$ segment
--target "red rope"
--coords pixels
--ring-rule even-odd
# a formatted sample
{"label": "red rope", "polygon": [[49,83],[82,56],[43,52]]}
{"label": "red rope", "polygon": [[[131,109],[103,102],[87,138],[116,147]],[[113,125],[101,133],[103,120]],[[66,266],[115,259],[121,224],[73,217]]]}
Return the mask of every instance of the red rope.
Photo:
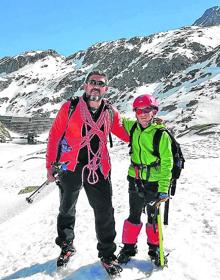
{"label": "red rope", "polygon": [[[82,139],[80,149],[87,146],[88,154],[88,164],[83,167],[82,174],[82,179],[86,168],[89,170],[87,181],[91,184],[96,184],[99,179],[97,172],[97,170],[101,163],[101,157],[108,156],[104,154],[104,150],[107,144],[107,137],[110,132],[111,128],[111,121],[109,112],[103,107],[102,111],[96,123],[92,118],[91,114],[88,109],[86,102],[82,99],[80,99],[79,104],[81,117],[84,123],[86,132]],[[91,140],[96,134],[99,138],[99,146],[98,150],[94,153],[91,148]],[[104,127],[104,131],[101,130],[102,125]],[[90,126],[90,130],[88,129]]]}

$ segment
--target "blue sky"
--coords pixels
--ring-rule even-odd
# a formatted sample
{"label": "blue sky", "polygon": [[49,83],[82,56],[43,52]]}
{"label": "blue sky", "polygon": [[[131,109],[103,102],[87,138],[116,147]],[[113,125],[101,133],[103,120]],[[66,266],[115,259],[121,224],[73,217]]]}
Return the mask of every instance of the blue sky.
{"label": "blue sky", "polygon": [[188,0],[180,1],[168,0],[164,1],[134,0],[112,0],[106,1],[102,0],[36,0],[0,0],[0,57],[11,56],[30,50],[41,50],[54,49],[59,53],[67,56],[74,53],[79,50],[87,49],[90,46],[98,42],[114,40],[121,38],[130,38],[136,36],[146,36],[156,32],[165,31],[178,28],[186,25],[190,25],[203,14],[206,9],[211,7],[220,5],[220,1],[202,0]]}

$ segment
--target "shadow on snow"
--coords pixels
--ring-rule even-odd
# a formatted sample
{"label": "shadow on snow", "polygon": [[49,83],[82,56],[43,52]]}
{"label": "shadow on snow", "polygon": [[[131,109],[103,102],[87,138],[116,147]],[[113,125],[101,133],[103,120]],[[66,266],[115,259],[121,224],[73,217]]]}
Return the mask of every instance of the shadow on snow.
{"label": "shadow on snow", "polygon": [[43,273],[47,274],[52,275],[56,269],[56,264],[55,260],[51,260],[47,262],[42,264],[39,264],[39,263],[32,265],[32,266],[21,269],[18,271],[12,274],[1,279],[2,280],[7,280],[23,278],[29,277],[35,274],[39,273]]}
{"label": "shadow on snow", "polygon": [[[79,280],[92,279],[94,280],[109,279],[106,272],[102,267],[99,261],[94,263],[83,266],[75,270],[68,266],[67,268],[57,272],[56,265],[56,260],[51,260],[41,264],[35,264],[30,267],[23,268],[16,272],[1,279],[2,280],[9,280],[29,277],[36,274],[41,273],[51,276],[53,278],[65,280],[71,280],[75,279]],[[123,265],[122,278],[124,273],[126,274],[126,280],[128,275],[134,276],[132,270],[134,269],[139,271],[137,272],[143,274],[147,277],[150,277],[154,270],[154,266],[150,262],[143,260],[131,260],[127,265]]]}

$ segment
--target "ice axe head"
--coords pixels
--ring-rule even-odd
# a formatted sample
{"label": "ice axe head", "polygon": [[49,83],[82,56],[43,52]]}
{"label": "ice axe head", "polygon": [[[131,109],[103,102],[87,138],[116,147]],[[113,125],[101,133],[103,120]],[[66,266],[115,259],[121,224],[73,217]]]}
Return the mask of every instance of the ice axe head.
{"label": "ice axe head", "polygon": [[33,201],[33,199],[32,199],[28,197],[27,196],[26,200],[30,205]]}

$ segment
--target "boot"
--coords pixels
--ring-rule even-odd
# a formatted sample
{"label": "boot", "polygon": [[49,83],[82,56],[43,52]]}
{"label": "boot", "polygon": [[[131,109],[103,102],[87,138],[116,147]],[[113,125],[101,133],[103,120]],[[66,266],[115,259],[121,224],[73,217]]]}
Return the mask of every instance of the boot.
{"label": "boot", "polygon": [[[147,244],[149,245],[149,249],[148,254],[149,255],[151,260],[155,265],[159,267],[161,266],[160,259],[160,255],[159,246],[151,244]],[[167,266],[168,260],[167,258],[168,254],[165,256],[164,257],[164,262],[165,266]]]}
{"label": "boot", "polygon": [[159,245],[159,239],[158,226],[159,225],[155,224],[155,229],[153,224],[147,223],[146,225],[147,243],[149,247],[148,255],[150,256],[151,260],[156,266],[160,266],[160,262]]}
{"label": "boot", "polygon": [[149,246],[148,254],[153,262],[156,262],[154,261],[158,262],[159,260],[159,246],[151,244],[148,244]]}
{"label": "boot", "polygon": [[101,257],[101,263],[103,267],[104,267],[106,271],[111,277],[120,276],[120,271],[121,273],[122,269],[118,262],[117,258],[114,254],[110,256]]}
{"label": "boot", "polygon": [[120,251],[117,257],[119,263],[122,264],[126,264],[130,261],[131,257],[136,255],[137,251],[137,245],[135,244],[124,244],[124,246]]}
{"label": "boot", "polygon": [[76,250],[74,246],[73,247],[73,242],[71,241],[67,242],[65,241],[59,246],[61,247],[61,251],[60,255],[57,260],[57,267],[59,267],[66,266],[72,256],[75,254]]}

